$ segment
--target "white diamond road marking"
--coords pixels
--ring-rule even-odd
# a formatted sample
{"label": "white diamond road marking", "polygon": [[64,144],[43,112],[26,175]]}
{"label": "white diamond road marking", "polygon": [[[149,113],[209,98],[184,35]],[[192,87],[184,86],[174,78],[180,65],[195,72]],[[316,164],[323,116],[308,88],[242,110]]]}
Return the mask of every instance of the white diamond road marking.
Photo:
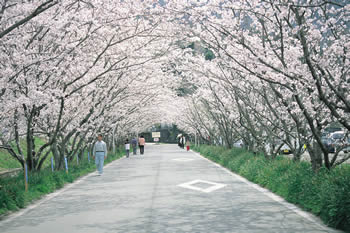
{"label": "white diamond road marking", "polygon": [[[208,193],[209,193],[222,188],[228,185],[224,184],[222,184],[208,181],[202,180],[193,180],[193,181],[177,185],[180,187],[181,187],[194,190],[203,192]],[[194,185],[198,183],[203,183],[211,185],[213,185],[207,188],[202,188],[194,186]]]}
{"label": "white diamond road marking", "polygon": [[187,158],[178,158],[174,159],[171,160],[175,161],[184,162],[190,161],[193,161],[195,159]]}

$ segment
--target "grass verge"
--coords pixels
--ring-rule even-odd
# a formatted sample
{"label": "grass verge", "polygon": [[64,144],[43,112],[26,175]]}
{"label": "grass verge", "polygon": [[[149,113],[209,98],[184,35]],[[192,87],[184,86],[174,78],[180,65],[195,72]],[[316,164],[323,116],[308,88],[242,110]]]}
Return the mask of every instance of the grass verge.
{"label": "grass verge", "polygon": [[[89,164],[86,158],[85,160],[81,161],[79,165],[74,161],[69,164],[69,170],[68,175],[64,170],[52,172],[51,169],[47,168],[39,172],[28,173],[28,192],[25,192],[25,188],[23,172],[19,173],[18,176],[2,178],[0,180],[0,218],[9,213],[25,207],[29,204],[45,195],[53,192],[58,189],[62,188],[67,183],[71,183],[80,177],[96,170],[95,162],[92,159]],[[109,154],[104,164],[106,164],[120,158],[126,153],[120,147],[115,154]]]}
{"label": "grass verge", "polygon": [[[14,158],[4,149],[0,149],[0,171],[8,170],[10,169],[17,168],[21,168],[21,164]],[[47,142],[45,140],[39,137],[35,137],[35,142],[36,148],[38,148],[45,144]],[[24,155],[28,154],[27,153],[27,145],[25,140],[21,138],[20,143],[21,149]],[[50,160],[52,156],[52,153],[50,153],[47,159],[44,161],[43,168],[50,167]],[[12,142],[15,152],[18,153],[18,149],[14,146],[14,142]]]}
{"label": "grass verge", "polygon": [[279,157],[274,160],[267,160],[263,155],[255,155],[243,149],[236,148],[231,150],[216,146],[201,145],[199,146],[193,146],[192,149],[209,159],[248,179],[249,180],[262,186],[268,189],[282,197],[289,202],[298,205],[303,209],[312,213],[318,216],[329,226],[350,232],[350,165],[346,164],[337,167],[330,171],[326,169],[321,169],[316,175],[312,170],[310,163],[306,162],[302,162],[296,163],[287,158]]}

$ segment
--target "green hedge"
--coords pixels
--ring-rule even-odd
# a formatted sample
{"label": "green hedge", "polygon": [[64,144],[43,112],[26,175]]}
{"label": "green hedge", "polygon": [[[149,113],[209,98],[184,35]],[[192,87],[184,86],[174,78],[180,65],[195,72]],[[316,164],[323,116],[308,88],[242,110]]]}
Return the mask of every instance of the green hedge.
{"label": "green hedge", "polygon": [[[26,206],[35,200],[62,187],[67,183],[71,183],[78,178],[96,170],[96,166],[92,158],[89,164],[86,158],[78,165],[76,165],[76,161],[72,161],[69,165],[69,171],[68,175],[64,170],[52,172],[51,169],[45,169],[39,172],[29,173],[28,182],[28,192],[25,192],[25,188],[23,172],[14,177],[0,178],[0,217],[12,211],[15,211]],[[125,154],[123,149],[118,149],[116,154],[110,154],[105,161],[105,164],[115,160],[121,157]]]}
{"label": "green hedge", "polygon": [[200,152],[204,156],[253,182],[258,184],[266,188],[279,195],[289,202],[293,203],[308,211],[320,217],[327,225],[350,232],[350,164],[345,164],[337,167],[330,171],[326,169],[321,169],[316,175],[312,170],[310,163],[306,162],[302,162],[296,163],[287,158],[279,157],[273,160],[267,160],[263,155],[255,155],[243,149],[236,148],[229,150],[222,147],[203,145],[191,147],[196,151]]}

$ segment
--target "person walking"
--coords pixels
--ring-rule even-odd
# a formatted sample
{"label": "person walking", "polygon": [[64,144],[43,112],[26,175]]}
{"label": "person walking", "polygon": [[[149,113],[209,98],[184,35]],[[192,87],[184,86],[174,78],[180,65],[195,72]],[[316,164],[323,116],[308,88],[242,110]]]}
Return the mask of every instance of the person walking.
{"label": "person walking", "polygon": [[144,154],[145,140],[143,135],[141,135],[141,138],[140,136],[139,140],[140,154]]}
{"label": "person walking", "polygon": [[97,170],[100,176],[103,174],[103,169],[104,161],[107,157],[107,148],[106,143],[102,140],[103,138],[101,134],[99,134],[97,138],[98,139],[97,142],[95,142],[93,149],[93,159],[95,159],[95,163],[97,168]]}
{"label": "person walking", "polygon": [[178,145],[181,149],[182,147],[182,143],[181,145],[182,141],[182,134],[179,134],[178,137]]}
{"label": "person walking", "polygon": [[186,141],[185,137],[183,135],[181,138],[181,148],[184,149]]}
{"label": "person walking", "polygon": [[137,153],[137,139],[135,137],[131,140],[131,144],[133,149],[133,154],[136,155]]}
{"label": "person walking", "polygon": [[126,157],[129,158],[130,146],[129,140],[127,138],[125,141],[125,145]]}
{"label": "person walking", "polygon": [[189,151],[190,149],[190,142],[191,141],[187,140],[186,145],[186,150]]}

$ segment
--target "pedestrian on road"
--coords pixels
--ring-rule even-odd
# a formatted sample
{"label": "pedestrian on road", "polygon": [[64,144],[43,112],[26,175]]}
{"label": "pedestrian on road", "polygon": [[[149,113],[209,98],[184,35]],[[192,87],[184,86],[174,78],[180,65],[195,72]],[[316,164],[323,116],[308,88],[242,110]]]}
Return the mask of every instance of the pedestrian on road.
{"label": "pedestrian on road", "polygon": [[186,142],[186,140],[184,136],[183,135],[181,138],[181,147],[183,150]]}
{"label": "pedestrian on road", "polygon": [[127,138],[125,141],[125,145],[126,157],[129,158],[130,146],[129,140]]}
{"label": "pedestrian on road", "polygon": [[187,140],[186,144],[186,148],[188,152],[190,149],[190,144],[189,140]]}
{"label": "pedestrian on road", "polygon": [[145,140],[143,135],[141,135],[141,138],[140,136],[139,140],[140,154],[144,154]]}
{"label": "pedestrian on road", "polygon": [[182,147],[182,143],[181,145],[182,141],[182,134],[179,134],[178,137],[178,145],[181,149]]}
{"label": "pedestrian on road", "polygon": [[135,137],[131,140],[131,144],[133,149],[133,154],[136,155],[137,153],[137,139]]}
{"label": "pedestrian on road", "polygon": [[97,138],[98,140],[99,141],[95,142],[93,149],[93,159],[95,159],[95,162],[99,175],[102,175],[103,173],[103,169],[104,161],[107,157],[107,147],[105,142],[101,140],[103,139],[103,138],[102,134],[99,134]]}

